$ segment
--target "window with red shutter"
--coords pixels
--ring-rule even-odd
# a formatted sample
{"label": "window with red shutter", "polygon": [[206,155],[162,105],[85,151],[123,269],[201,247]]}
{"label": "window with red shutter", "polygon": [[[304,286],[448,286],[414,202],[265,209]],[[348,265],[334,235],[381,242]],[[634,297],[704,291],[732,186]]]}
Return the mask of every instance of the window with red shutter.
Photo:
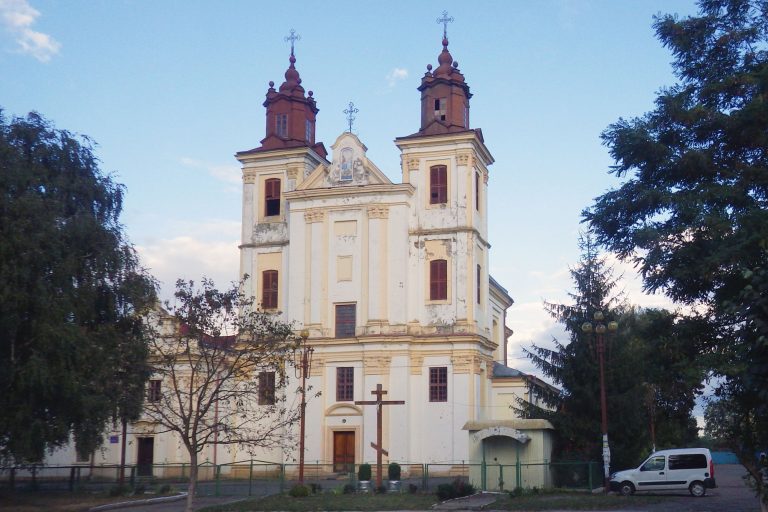
{"label": "window with red shutter", "polygon": [[276,309],[278,306],[278,271],[274,270],[267,270],[262,272],[262,304],[261,302],[262,309]]}
{"label": "window with red shutter", "polygon": [[271,178],[264,181],[265,193],[264,197],[265,201],[265,216],[275,216],[280,214],[280,198],[281,186],[280,179],[275,178]]}
{"label": "window with red shutter", "polygon": [[477,276],[476,277],[476,294],[477,304],[481,304],[481,293],[482,273],[481,266],[477,264],[476,272]]}
{"label": "window with red shutter", "polygon": [[447,300],[447,260],[440,259],[430,261],[430,300]]}
{"label": "window with red shutter", "polygon": [[429,367],[429,402],[447,402],[447,367]]}
{"label": "window with red shutter", "polygon": [[443,165],[439,165],[430,167],[430,204],[440,204],[447,203],[447,167]]}
{"label": "window with red shutter", "polygon": [[161,388],[161,380],[157,380],[153,379],[148,382],[147,398],[148,402],[158,402],[162,399]]}
{"label": "window with red shutter", "polygon": [[354,367],[337,367],[336,394],[336,401],[350,401],[354,400]]}
{"label": "window with red shutter", "polygon": [[475,173],[475,205],[476,211],[480,212],[480,175],[477,173]]}

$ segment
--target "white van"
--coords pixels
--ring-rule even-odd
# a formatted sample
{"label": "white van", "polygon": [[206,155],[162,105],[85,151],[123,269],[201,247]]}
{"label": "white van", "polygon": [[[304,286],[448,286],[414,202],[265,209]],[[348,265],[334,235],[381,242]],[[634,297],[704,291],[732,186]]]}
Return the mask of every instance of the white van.
{"label": "white van", "polygon": [[612,474],[610,480],[610,489],[624,495],[629,495],[637,491],[676,490],[688,489],[693,496],[698,497],[704,496],[707,488],[715,488],[714,464],[709,450],[702,448],[691,448],[687,449],[674,449],[658,451],[652,454],[636,469],[621,471]]}

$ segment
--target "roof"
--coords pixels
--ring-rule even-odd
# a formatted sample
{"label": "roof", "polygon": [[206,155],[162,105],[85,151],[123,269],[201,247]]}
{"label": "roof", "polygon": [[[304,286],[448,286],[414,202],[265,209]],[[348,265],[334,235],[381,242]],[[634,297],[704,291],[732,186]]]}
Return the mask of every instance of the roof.
{"label": "roof", "polygon": [[510,419],[506,420],[485,420],[467,421],[461,430],[476,431],[499,426],[511,428],[519,430],[535,430],[550,429],[554,430],[554,426],[547,420],[541,419]]}
{"label": "roof", "polygon": [[497,362],[493,362],[493,378],[500,377],[526,377],[526,374],[516,369],[507,366]]}

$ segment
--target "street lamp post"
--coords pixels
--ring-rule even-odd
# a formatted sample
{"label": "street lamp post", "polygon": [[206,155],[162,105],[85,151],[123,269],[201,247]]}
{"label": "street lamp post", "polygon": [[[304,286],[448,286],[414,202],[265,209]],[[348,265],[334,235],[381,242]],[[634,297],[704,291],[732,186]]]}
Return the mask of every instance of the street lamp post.
{"label": "street lamp post", "polygon": [[306,404],[306,381],[311,368],[312,356],[314,348],[307,345],[307,340],[309,333],[308,329],[303,329],[300,334],[302,342],[297,359],[294,352],[296,364],[296,377],[302,379],[301,393],[300,428],[299,457],[299,483],[303,484],[304,480],[304,463],[305,441],[305,426]]}
{"label": "street lamp post", "polygon": [[608,492],[609,488],[610,466],[610,454],[607,425],[607,410],[604,367],[605,365],[605,341],[604,337],[606,330],[612,333],[616,331],[618,327],[618,323],[614,321],[608,322],[607,327],[604,323],[604,316],[601,310],[594,313],[594,325],[590,322],[584,322],[581,327],[583,332],[588,334],[594,331],[596,340],[596,347],[599,363],[600,393],[603,467],[604,471],[604,492]]}

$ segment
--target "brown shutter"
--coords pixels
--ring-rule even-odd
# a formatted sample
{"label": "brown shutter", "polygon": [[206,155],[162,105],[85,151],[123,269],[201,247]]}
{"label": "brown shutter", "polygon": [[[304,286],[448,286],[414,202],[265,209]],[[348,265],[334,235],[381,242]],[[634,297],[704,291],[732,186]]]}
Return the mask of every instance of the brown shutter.
{"label": "brown shutter", "polygon": [[430,261],[430,300],[447,300],[447,261],[443,259],[439,259]]}
{"label": "brown shutter", "polygon": [[274,309],[278,307],[278,271],[273,270],[262,271],[262,309]]}
{"label": "brown shutter", "polygon": [[281,184],[280,179],[274,178],[269,178],[264,183],[265,191],[264,195],[265,203],[265,216],[274,216],[280,214],[280,198]]}
{"label": "brown shutter", "polygon": [[434,166],[430,168],[430,204],[441,204],[447,202],[447,167],[441,165],[439,166]]}

